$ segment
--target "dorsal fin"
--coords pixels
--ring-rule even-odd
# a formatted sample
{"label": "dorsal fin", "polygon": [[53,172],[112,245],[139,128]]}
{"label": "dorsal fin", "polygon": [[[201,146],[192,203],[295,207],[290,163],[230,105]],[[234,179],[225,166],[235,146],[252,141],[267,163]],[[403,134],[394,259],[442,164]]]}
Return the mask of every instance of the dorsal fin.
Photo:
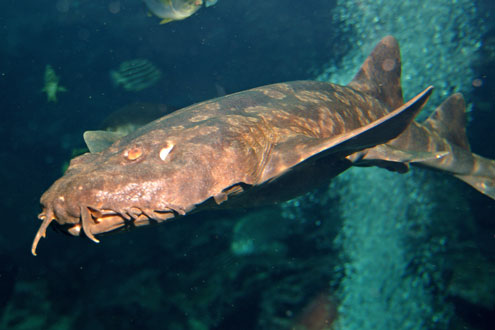
{"label": "dorsal fin", "polygon": [[437,133],[443,138],[456,145],[468,151],[470,151],[469,143],[466,134],[466,111],[465,113],[466,106],[462,94],[457,93],[452,95],[444,101],[424,123],[424,126]]}
{"label": "dorsal fin", "polygon": [[398,108],[403,105],[403,101],[402,90],[400,81],[401,71],[401,63],[399,45],[395,38],[391,36],[387,36],[380,41],[365,61],[359,71],[354,78],[347,86],[357,90],[371,95],[387,105],[388,105],[391,111]]}

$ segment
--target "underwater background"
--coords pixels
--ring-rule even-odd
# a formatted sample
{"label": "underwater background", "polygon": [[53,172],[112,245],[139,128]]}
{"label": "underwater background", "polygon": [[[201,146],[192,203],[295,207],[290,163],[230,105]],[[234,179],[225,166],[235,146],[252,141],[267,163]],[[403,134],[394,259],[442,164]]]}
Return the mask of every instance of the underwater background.
{"label": "underwater background", "polygon": [[423,1],[365,0],[220,0],[182,20],[161,25],[142,0],[44,0],[23,3],[13,0],[0,1],[0,139],[0,208],[2,212],[0,235],[0,329],[468,329],[495,329],[495,202],[446,174],[414,168],[404,176],[376,168],[351,168],[326,186],[279,205],[265,208],[199,213],[170,223],[103,238],[100,244],[50,231],[40,244],[37,258],[30,255],[30,246],[39,224],[39,197],[63,172],[70,158],[85,151],[83,131],[136,124],[200,101],[267,84],[301,79],[329,81],[346,85],[374,46],[385,35],[392,34],[399,40],[402,56],[402,81],[405,100],[432,84],[436,90],[419,118],[423,119],[450,94],[462,91],[470,107],[467,129],[473,152],[495,159],[495,3],[491,0],[445,0]]}

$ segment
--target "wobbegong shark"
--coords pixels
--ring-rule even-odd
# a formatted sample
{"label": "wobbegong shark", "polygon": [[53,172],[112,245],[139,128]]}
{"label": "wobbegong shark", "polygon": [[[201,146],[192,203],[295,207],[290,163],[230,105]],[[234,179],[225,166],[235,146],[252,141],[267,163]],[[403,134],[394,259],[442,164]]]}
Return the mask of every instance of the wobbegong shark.
{"label": "wobbegong shark", "polygon": [[262,205],[286,200],[313,189],[353,166],[376,166],[401,173],[406,172],[412,164],[443,171],[455,176],[495,200],[495,161],[471,153],[465,131],[465,104],[461,93],[448,97],[424,123],[413,121],[433,91],[431,85],[404,104],[400,82],[401,64],[398,42],[390,35],[381,40],[366,60],[352,81],[345,86],[315,81],[295,81],[259,87],[189,106],[158,119],[123,137],[101,139],[91,152],[72,159],[68,171],[41,196],[42,211],[38,217],[43,221],[32,243],[32,252],[35,256],[37,246],[50,224],[71,235],[84,236],[97,243],[102,234],[160,223],[206,209]]}

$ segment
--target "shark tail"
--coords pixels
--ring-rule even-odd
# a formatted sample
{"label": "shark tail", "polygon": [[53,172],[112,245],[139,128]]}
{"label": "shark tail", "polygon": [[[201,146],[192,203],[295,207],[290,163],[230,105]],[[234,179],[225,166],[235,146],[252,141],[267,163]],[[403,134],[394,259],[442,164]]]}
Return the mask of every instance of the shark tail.
{"label": "shark tail", "polygon": [[486,158],[471,152],[466,133],[466,106],[462,94],[456,93],[446,99],[424,123],[412,122],[410,126],[396,138],[384,144],[368,149],[358,158],[354,156],[358,161],[356,165],[367,166],[378,166],[400,172],[407,172],[409,164],[441,170],[449,173],[491,198],[495,200],[495,160]]}
{"label": "shark tail", "polygon": [[423,126],[431,132],[435,132],[449,144],[446,146],[450,148],[449,154],[444,159],[440,159],[427,165],[440,169],[444,168],[449,171],[457,178],[463,181],[482,193],[495,200],[495,161],[481,156],[471,152],[469,142],[466,133],[466,106],[462,94],[456,93],[451,96],[441,104],[429,118],[424,122]]}
{"label": "shark tail", "polygon": [[456,175],[454,176],[463,181],[471,186],[480,192],[494,200],[495,198],[495,179],[492,177],[481,176],[471,175]]}
{"label": "shark tail", "polygon": [[495,200],[495,161],[481,156],[471,152],[470,146],[466,133],[466,105],[462,94],[456,93],[447,98],[423,124],[423,128],[429,132],[429,140],[435,143],[429,145],[441,146],[448,153],[444,156],[436,160],[429,160],[422,162],[418,164],[449,172],[457,178],[463,181],[482,193]]}

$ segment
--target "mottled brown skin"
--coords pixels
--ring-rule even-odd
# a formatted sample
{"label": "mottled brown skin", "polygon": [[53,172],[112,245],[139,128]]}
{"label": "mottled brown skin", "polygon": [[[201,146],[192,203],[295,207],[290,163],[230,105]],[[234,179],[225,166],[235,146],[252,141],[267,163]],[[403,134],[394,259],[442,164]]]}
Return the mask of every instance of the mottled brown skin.
{"label": "mottled brown skin", "polygon": [[86,154],[73,159],[65,175],[54,183],[41,199],[43,210],[39,217],[44,221],[35,238],[32,250],[34,255],[38,241],[53,220],[70,233],[78,237],[81,231],[95,242],[97,234],[159,222],[218,204],[235,206],[267,203],[292,197],[321,183],[363,160],[373,163],[373,159],[366,159],[367,151],[396,137],[406,130],[431,93],[431,87],[403,105],[400,83],[400,57],[397,43],[393,37],[386,37],[380,42],[348,87],[313,81],[300,81],[276,84],[257,88],[193,105],[156,120],[121,139],[102,152]]}
{"label": "mottled brown skin", "polygon": [[[92,235],[108,231],[125,225],[124,218],[135,218],[143,213],[156,220],[186,213],[213,196],[219,202],[226,198],[223,191],[238,184],[250,186],[258,185],[282,174],[314,153],[307,154],[309,149],[319,149],[323,140],[349,132],[375,121],[390,111],[376,99],[345,87],[325,83],[301,81],[262,87],[191,106],[157,120],[127,136],[101,153],[83,155],[73,159],[66,173],[40,198],[46,214],[53,215],[60,224],[79,224],[82,213],[91,207],[93,218],[102,218],[96,211],[113,214],[104,221],[91,221],[90,228]],[[170,145],[174,146],[164,161],[159,157],[160,151]],[[140,150],[141,156],[131,161],[126,155],[133,150]],[[374,113],[358,109],[375,109]],[[128,226],[141,224],[133,220]],[[354,115],[357,111],[363,115],[358,117]],[[384,141],[369,142],[374,144]]]}

